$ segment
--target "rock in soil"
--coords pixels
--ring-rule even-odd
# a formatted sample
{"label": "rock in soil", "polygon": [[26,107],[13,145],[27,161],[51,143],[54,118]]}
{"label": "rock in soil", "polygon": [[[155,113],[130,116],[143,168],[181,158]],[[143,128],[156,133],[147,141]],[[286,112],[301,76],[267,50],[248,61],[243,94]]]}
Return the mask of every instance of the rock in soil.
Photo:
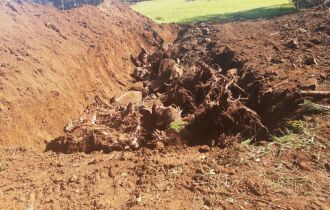
{"label": "rock in soil", "polygon": [[116,102],[123,106],[127,106],[129,104],[139,104],[142,100],[142,92],[138,91],[128,91],[124,93],[116,98],[115,101]]}
{"label": "rock in soil", "polygon": [[206,145],[204,145],[199,148],[199,152],[204,153],[206,153],[210,151],[210,147]]}
{"label": "rock in soil", "polygon": [[139,91],[142,92],[146,89],[144,89],[144,84],[141,82],[137,82],[133,84],[131,88],[131,90],[135,91]]}
{"label": "rock in soil", "polygon": [[295,39],[291,39],[287,44],[288,49],[289,48],[296,49],[298,48],[298,41]]}
{"label": "rock in soil", "polygon": [[307,56],[306,58],[305,56],[304,63],[306,65],[317,65],[318,64],[316,58],[312,56]]}

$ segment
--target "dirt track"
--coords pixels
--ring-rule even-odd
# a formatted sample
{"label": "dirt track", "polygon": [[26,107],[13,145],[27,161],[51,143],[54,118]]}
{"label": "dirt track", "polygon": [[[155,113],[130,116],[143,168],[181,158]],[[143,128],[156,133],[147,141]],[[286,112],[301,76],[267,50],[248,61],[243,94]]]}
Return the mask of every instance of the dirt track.
{"label": "dirt track", "polygon": [[[307,11],[273,19],[210,25],[198,24],[181,27],[175,42],[176,26],[157,26],[120,4],[100,5],[101,10],[87,6],[62,13],[54,9],[42,6],[16,5],[18,13],[3,4],[0,9],[7,11],[1,14],[9,23],[0,34],[0,38],[8,42],[0,42],[0,51],[8,65],[1,66],[1,120],[1,139],[4,145],[33,145],[32,149],[24,147],[3,147],[0,151],[0,209],[204,209],[328,209],[330,192],[329,113],[329,97],[305,94],[301,91],[330,91],[329,11]],[[164,115],[154,106],[154,101],[162,106],[175,105],[180,108],[182,120],[188,124],[183,141],[174,144],[201,145],[189,147],[184,145],[163,147],[168,144],[166,137],[166,124],[156,121]],[[114,106],[114,99],[107,100],[120,91],[131,88],[142,90],[145,108],[152,107],[153,125],[144,127],[141,133],[136,132],[136,116],[143,118],[135,110],[136,106]],[[30,90],[37,87],[22,79],[32,77],[34,56],[38,57],[41,66],[48,69],[44,75],[28,81],[44,80],[43,91],[53,90],[49,84],[63,81],[64,85],[57,84],[59,93],[53,101],[46,100],[42,104],[43,93],[20,94],[13,89],[21,86]],[[86,105],[91,103],[95,95],[99,96],[94,104],[87,107],[85,114],[97,107],[99,119],[92,123],[74,125],[66,126],[64,136],[54,141],[56,146],[49,149],[65,152],[85,151],[90,153],[65,154],[50,152],[40,153],[40,148],[45,146],[39,139],[50,141],[61,134],[61,129],[71,120],[79,117]],[[163,59],[171,58],[175,63],[167,66],[178,66],[170,77],[163,77],[158,70],[165,69]],[[28,29],[21,27],[18,34],[13,27],[33,20],[38,29],[30,31],[31,36],[24,36]],[[22,49],[30,49],[28,54],[21,59],[22,52],[14,47],[17,40],[25,40]],[[54,28],[43,18],[50,18],[50,24],[61,23],[60,34],[47,31]],[[53,126],[40,128],[30,121],[48,121]],[[79,65],[75,71],[63,72],[60,60],[64,58],[69,70]],[[138,136],[139,147],[128,141],[133,134]],[[314,104],[313,111],[302,105],[305,99]],[[93,148],[84,143],[80,148],[79,141],[88,139],[94,144]],[[136,67],[147,75],[129,75]],[[113,68],[113,74],[109,75],[100,70],[106,71],[105,63]],[[116,136],[104,139],[103,129]],[[84,99],[83,95],[89,88],[97,88]],[[113,53],[113,48],[117,49],[110,59],[97,57]],[[84,62],[71,59],[84,54]],[[41,7],[48,13],[34,15]],[[162,44],[161,37],[168,42],[174,41],[173,45]],[[140,42],[149,54],[141,53]],[[19,67],[26,68],[26,72],[13,71]],[[77,27],[76,22],[81,23],[80,17],[87,23]],[[105,36],[125,32],[125,36]],[[94,84],[96,77],[105,82]],[[36,112],[41,107],[46,107],[47,111]],[[257,130],[267,126],[267,133]],[[52,59],[54,51],[58,52],[58,57]],[[131,26],[122,31],[122,24]],[[17,53],[10,54],[10,49],[16,49]],[[97,40],[96,49],[90,45]],[[227,117],[235,121],[221,121]],[[52,73],[51,63],[57,70]],[[84,80],[81,75],[91,75]],[[151,28],[143,28],[147,22]],[[64,46],[54,44],[62,41]],[[154,131],[160,131],[155,138]],[[144,83],[137,85],[138,79]],[[95,150],[103,150],[107,155]],[[86,72],[81,74],[82,66]],[[112,88],[104,89],[109,84]],[[80,87],[79,92],[73,87]],[[9,38],[10,30],[13,36]]]}

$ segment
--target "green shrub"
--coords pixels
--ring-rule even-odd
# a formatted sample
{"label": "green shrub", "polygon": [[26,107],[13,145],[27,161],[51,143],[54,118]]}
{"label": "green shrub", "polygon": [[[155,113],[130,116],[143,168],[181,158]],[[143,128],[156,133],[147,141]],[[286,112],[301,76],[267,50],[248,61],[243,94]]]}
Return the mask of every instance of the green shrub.
{"label": "green shrub", "polygon": [[303,8],[308,8],[316,6],[324,3],[327,0],[293,0],[293,2],[296,8],[300,9]]}

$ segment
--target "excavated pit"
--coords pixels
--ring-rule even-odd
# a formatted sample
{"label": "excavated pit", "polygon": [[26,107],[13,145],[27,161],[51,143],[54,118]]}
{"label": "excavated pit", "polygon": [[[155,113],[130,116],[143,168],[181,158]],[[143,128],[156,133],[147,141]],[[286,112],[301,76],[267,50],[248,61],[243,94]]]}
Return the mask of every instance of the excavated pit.
{"label": "excavated pit", "polygon": [[205,24],[183,26],[175,42],[166,46],[162,45],[156,52],[150,53],[142,48],[141,53],[136,57],[130,58],[136,67],[132,76],[136,82],[130,91],[109,100],[97,98],[96,102],[85,109],[85,114],[80,119],[70,122],[65,128],[65,135],[50,142],[47,146],[46,151],[50,150],[63,153],[103,151],[107,153],[116,150],[134,150],[144,147],[155,148],[159,149],[169,145],[178,145],[185,144],[190,146],[203,145],[225,147],[237,142],[248,139],[255,141],[268,141],[272,135],[278,131],[286,120],[296,118],[299,114],[299,106],[306,97],[316,98],[305,94],[295,88],[268,89],[267,77],[272,74],[259,72],[251,67],[245,54],[239,52],[224,43],[216,42],[211,39],[220,31],[217,27]]}

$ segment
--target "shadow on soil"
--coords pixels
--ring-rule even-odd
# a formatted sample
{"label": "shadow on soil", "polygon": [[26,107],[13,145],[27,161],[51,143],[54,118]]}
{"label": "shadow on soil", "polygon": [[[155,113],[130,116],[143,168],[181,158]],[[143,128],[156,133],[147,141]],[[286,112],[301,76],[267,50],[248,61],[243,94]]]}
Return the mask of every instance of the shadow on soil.
{"label": "shadow on soil", "polygon": [[219,22],[240,21],[257,19],[262,18],[269,18],[284,15],[298,11],[295,8],[289,5],[280,5],[282,6],[270,7],[264,7],[248,10],[230,13],[225,13],[208,15],[200,16],[195,17],[186,19],[182,19],[179,23],[184,24],[199,22],[203,22],[203,21],[212,23]]}

